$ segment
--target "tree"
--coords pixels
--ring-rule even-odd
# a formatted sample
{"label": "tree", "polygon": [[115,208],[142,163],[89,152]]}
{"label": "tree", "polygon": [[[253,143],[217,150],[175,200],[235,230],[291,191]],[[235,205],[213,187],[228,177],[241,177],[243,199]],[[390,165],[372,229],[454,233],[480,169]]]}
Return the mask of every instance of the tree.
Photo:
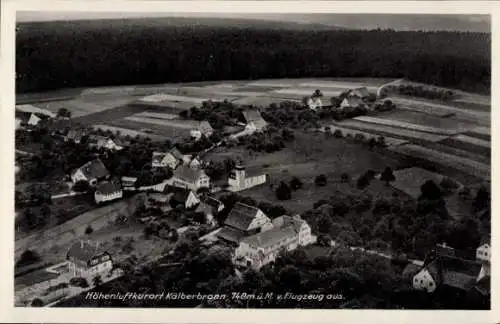
{"label": "tree", "polygon": [[63,107],[59,109],[57,113],[57,117],[59,117],[70,118],[71,116],[71,112],[66,108]]}
{"label": "tree", "polygon": [[93,229],[91,225],[88,225],[85,230],[85,234],[88,235],[90,235],[93,231]]}
{"label": "tree", "polygon": [[487,186],[481,186],[478,190],[474,199],[473,204],[473,208],[475,212],[481,211],[489,207],[490,205],[491,200],[489,190],[485,187]]}
{"label": "tree", "polygon": [[389,186],[389,183],[395,181],[396,178],[395,177],[393,171],[390,167],[386,167],[384,171],[382,172],[381,176],[381,180],[386,182],[386,186]]}
{"label": "tree", "polygon": [[19,259],[16,263],[16,266],[23,266],[35,263],[40,261],[41,259],[40,255],[36,252],[28,249],[22,253]]}
{"label": "tree", "polygon": [[287,200],[291,199],[291,190],[288,185],[284,182],[282,181],[278,187],[275,192],[278,200]]}
{"label": "tree", "polygon": [[454,180],[448,177],[444,177],[440,183],[440,187],[442,188],[445,193],[449,194],[455,191],[460,186]]}
{"label": "tree", "polygon": [[341,130],[337,129],[333,132],[333,136],[336,138],[343,138],[343,135]]}
{"label": "tree", "polygon": [[325,175],[321,174],[322,175],[318,175],[315,179],[315,185],[321,187],[326,186],[327,182],[327,177]]}
{"label": "tree", "polygon": [[103,283],[100,275],[96,275],[93,279],[93,285],[96,287],[102,284]]}
{"label": "tree", "polygon": [[293,190],[297,190],[302,188],[303,187],[303,183],[302,182],[299,178],[295,177],[290,181],[290,188]]}
{"label": "tree", "polygon": [[73,186],[73,191],[78,192],[87,192],[90,188],[90,184],[85,180],[78,180]]}
{"label": "tree", "polygon": [[43,307],[45,305],[44,301],[40,298],[34,298],[31,303],[31,306],[34,307]]}
{"label": "tree", "polygon": [[355,142],[359,143],[363,143],[366,139],[365,135],[361,133],[356,133],[354,139]]}
{"label": "tree", "polygon": [[350,175],[348,173],[344,172],[341,175],[341,180],[340,178],[341,183],[349,183],[350,181]]}

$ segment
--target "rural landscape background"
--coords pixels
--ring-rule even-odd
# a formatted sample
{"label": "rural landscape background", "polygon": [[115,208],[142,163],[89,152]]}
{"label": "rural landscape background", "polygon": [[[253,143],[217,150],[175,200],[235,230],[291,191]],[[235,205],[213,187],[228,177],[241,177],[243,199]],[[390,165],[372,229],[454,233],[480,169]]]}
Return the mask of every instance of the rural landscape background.
{"label": "rural landscape background", "polygon": [[[53,116],[16,129],[16,288],[19,305],[36,304],[63,307],[179,307],[489,309],[489,271],[484,290],[469,282],[466,288],[440,280],[443,286],[432,293],[415,289],[414,276],[431,264],[438,245],[462,262],[452,273],[486,271],[490,268],[474,261],[477,249],[489,243],[491,223],[490,208],[491,146],[491,40],[489,16],[431,15],[258,15],[217,17],[213,15],[140,18],[117,14],[111,19],[90,13],[75,18],[74,14],[21,13],[16,26],[16,119],[40,112]],[[235,193],[214,191],[214,196],[224,204],[214,229],[191,220],[189,211],[174,209],[164,213],[145,208],[148,193],[126,193],[121,200],[96,205],[92,189],[76,193],[69,175],[75,170],[97,156],[116,179],[134,178],[144,186],[153,186],[175,174],[175,170],[150,168],[153,152],[168,152],[173,146],[186,156],[198,156],[213,186],[222,187],[235,165],[244,164],[248,172],[267,174],[267,183]],[[234,270],[228,246],[204,246],[199,239],[222,226],[237,202],[257,207],[271,219],[300,213],[318,242],[279,255],[273,264],[256,271]],[[46,269],[65,262],[70,246],[83,240],[100,241],[122,272],[111,280],[95,280],[86,291],[61,281],[46,291],[65,291],[53,297],[40,288],[26,289]],[[344,299],[316,301],[279,300],[227,300],[216,302],[165,300],[91,300],[80,292],[179,291],[194,293],[266,292],[306,294],[341,293]],[[127,144],[119,151],[90,148],[81,143],[68,142],[69,133],[75,129]],[[230,137],[243,128],[246,110],[257,110],[267,125],[267,130],[238,138]],[[215,134],[194,142],[189,133],[202,122],[209,122]],[[369,92],[358,107],[343,106],[355,88]],[[321,97],[322,107],[311,106],[309,99]],[[162,220],[154,225],[140,220],[149,217]],[[160,224],[169,230],[168,238],[163,236]]]}

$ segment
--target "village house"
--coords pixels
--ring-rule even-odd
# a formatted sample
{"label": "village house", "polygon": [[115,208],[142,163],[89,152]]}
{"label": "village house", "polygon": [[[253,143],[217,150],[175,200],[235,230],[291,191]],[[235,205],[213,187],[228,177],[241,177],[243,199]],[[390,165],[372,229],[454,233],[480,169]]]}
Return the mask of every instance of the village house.
{"label": "village house", "polygon": [[107,181],[101,183],[97,185],[96,190],[94,196],[96,203],[101,203],[123,198],[123,192],[120,184],[116,181]]}
{"label": "village house", "polygon": [[290,251],[294,250],[300,246],[305,246],[314,243],[314,238],[311,234],[311,227],[298,215],[292,217],[284,215],[273,220],[271,229],[254,235],[243,238],[240,242],[234,253],[233,261],[236,265],[246,267],[251,267],[257,270],[270,262],[274,262],[280,251]]}
{"label": "village house", "polygon": [[307,99],[307,105],[310,109],[315,111],[323,107],[323,105],[320,97],[318,96],[312,96]]}
{"label": "village house", "polygon": [[358,108],[366,106],[362,99],[358,98],[360,97],[351,96],[343,99],[340,105],[340,108],[344,109],[345,108]]}
{"label": "village house", "polygon": [[172,187],[174,188],[169,188],[170,193],[169,194],[169,203],[172,208],[176,208],[180,207],[186,209],[190,209],[196,207],[200,202],[199,197],[191,190],[183,188],[178,188]]}
{"label": "village house", "polygon": [[152,163],[152,167],[162,168],[163,167],[169,167],[173,170],[177,168],[178,165],[183,164],[185,159],[183,154],[179,152],[177,148],[172,148],[170,151],[165,153],[161,152],[153,152]]}
{"label": "village house", "polygon": [[191,168],[196,169],[201,168],[202,166],[202,162],[200,158],[196,155],[190,157],[189,161],[187,161],[186,165]]}
{"label": "village house", "polygon": [[130,177],[125,176],[121,177],[121,182],[123,187],[134,187],[137,181],[137,177]]}
{"label": "village house", "polygon": [[219,213],[224,209],[224,204],[220,201],[210,196],[204,196],[200,197],[201,201],[195,210],[196,213],[203,214],[204,216],[203,222],[197,222],[202,223],[207,225],[211,227],[216,227],[217,223],[215,216]]}
{"label": "village house", "polygon": [[273,226],[271,221],[259,208],[250,206],[239,202],[234,205],[224,223],[224,225],[221,230],[217,234],[218,238],[232,245],[237,246],[242,239],[249,236],[271,229]]}
{"label": "village house", "polygon": [[183,188],[189,189],[196,192],[201,188],[209,188],[210,184],[210,179],[202,169],[194,169],[184,165],[180,165],[174,172],[172,180],[172,184],[174,187]]}
{"label": "village house", "polygon": [[218,213],[222,211],[224,208],[225,207],[223,203],[219,200],[213,197],[207,195],[203,197],[202,196],[201,200],[203,203],[212,207],[214,211],[214,213]]}
{"label": "village house", "polygon": [[73,142],[77,144],[81,143],[82,139],[86,136],[86,131],[83,129],[71,129],[64,138],[66,142],[70,141]]}
{"label": "village house", "polygon": [[102,149],[113,150],[117,151],[123,149],[123,144],[118,140],[114,140],[109,137],[102,136],[96,135],[89,135],[87,143],[89,147],[94,147],[98,149]]}
{"label": "village house", "polygon": [[197,124],[195,128],[190,131],[190,136],[196,140],[200,140],[203,135],[207,138],[208,138],[212,135],[214,131],[212,127],[208,121],[202,121]]}
{"label": "village house", "polygon": [[243,115],[246,123],[245,129],[251,131],[262,131],[267,127],[267,123],[262,117],[259,111],[255,109],[249,109],[251,110],[247,110],[243,111]]}
{"label": "village house", "polygon": [[113,270],[113,262],[111,256],[107,251],[103,250],[101,245],[97,242],[85,241],[81,241],[72,245],[67,254],[67,259],[69,262],[69,271],[73,277],[83,277],[90,281],[97,275],[104,275]]}
{"label": "village house", "polygon": [[440,244],[425,258],[424,265],[412,278],[412,285],[415,290],[424,290],[430,293],[434,291],[439,287],[444,287],[466,291],[473,289],[480,290],[484,288],[484,283],[489,280],[489,269],[485,269],[484,265],[479,262],[472,260],[468,260],[458,256],[458,251],[444,244]]}
{"label": "village house", "polygon": [[230,173],[228,180],[228,185],[227,190],[232,192],[236,192],[244,190],[266,183],[267,179],[267,175],[259,173],[248,173],[242,165],[236,165],[234,169]]}
{"label": "village house", "polygon": [[370,94],[369,90],[365,87],[359,87],[361,88],[352,89],[348,92],[347,96],[350,97],[355,97],[365,100],[363,99],[367,99],[370,95]]}
{"label": "village house", "polygon": [[109,172],[100,159],[96,159],[91,161],[90,161],[74,171],[71,175],[71,178],[74,184],[75,183],[82,180],[88,182],[91,186],[95,186],[99,180],[107,179],[110,175]]}
{"label": "village house", "polygon": [[42,116],[36,113],[22,112],[16,111],[15,114],[16,128],[18,129],[24,126],[37,126],[44,118],[48,118],[46,116]]}
{"label": "village house", "polygon": [[489,263],[490,261],[490,252],[491,254],[489,238],[488,240],[484,239],[481,243],[481,245],[477,248],[476,253],[476,259],[481,262]]}

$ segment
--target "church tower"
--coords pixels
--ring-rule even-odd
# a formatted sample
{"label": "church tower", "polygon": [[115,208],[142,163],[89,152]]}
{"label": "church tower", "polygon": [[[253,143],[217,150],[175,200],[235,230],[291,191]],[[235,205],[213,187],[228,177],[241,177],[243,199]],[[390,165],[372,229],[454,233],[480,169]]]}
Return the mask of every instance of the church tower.
{"label": "church tower", "polygon": [[230,173],[228,181],[228,185],[234,190],[232,191],[239,191],[244,189],[245,187],[245,169],[241,164],[237,164],[234,169]]}

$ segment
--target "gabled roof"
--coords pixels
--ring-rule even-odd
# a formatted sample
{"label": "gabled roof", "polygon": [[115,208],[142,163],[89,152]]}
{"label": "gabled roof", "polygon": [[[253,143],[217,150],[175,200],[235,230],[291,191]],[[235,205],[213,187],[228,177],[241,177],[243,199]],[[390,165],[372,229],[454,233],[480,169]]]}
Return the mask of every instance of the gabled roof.
{"label": "gabled roof", "polygon": [[122,190],[121,185],[116,181],[107,181],[99,184],[98,185],[96,189],[96,194],[107,195],[118,192]]}
{"label": "gabled roof", "polygon": [[208,196],[203,199],[203,201],[204,203],[211,206],[212,207],[217,209],[218,208],[224,204],[219,200],[213,197],[209,196]]}
{"label": "gabled roof", "polygon": [[282,215],[272,220],[272,223],[275,228],[284,228],[290,226],[292,226],[295,230],[300,231],[300,227],[306,222],[304,220],[300,218],[300,216],[293,217],[286,215]]}
{"label": "gabled roof", "polygon": [[247,231],[250,225],[257,215],[260,210],[258,208],[254,207],[238,202],[234,206],[226,219],[224,224],[243,231]]}
{"label": "gabled roof", "polygon": [[184,165],[180,165],[174,172],[174,176],[180,179],[191,183],[195,182],[201,177],[206,175],[204,171],[200,169],[194,169]]}
{"label": "gabled roof", "polygon": [[213,131],[213,129],[209,122],[207,121],[200,121],[197,126],[197,129],[201,131],[202,133],[209,132]]}
{"label": "gabled roof", "polygon": [[171,149],[168,153],[169,153],[176,158],[176,159],[181,160],[183,159],[183,155],[178,149],[174,147],[174,148]]}
{"label": "gabled roof", "polygon": [[450,256],[439,256],[431,262],[425,267],[432,276],[435,281],[439,284],[463,290],[468,290],[474,287],[475,284],[481,270],[482,265],[480,263]]}
{"label": "gabled roof", "polygon": [[182,188],[173,187],[168,190],[172,193],[171,199],[172,199],[177,202],[185,203],[187,200],[192,191],[188,189]]}
{"label": "gabled roof", "polygon": [[91,161],[90,161],[85,164],[79,168],[85,176],[86,178],[90,179],[97,178],[101,178],[106,176],[109,175],[109,171],[106,168],[103,163],[100,159],[96,159]]}
{"label": "gabled roof", "polygon": [[106,252],[102,247],[103,246],[96,243],[90,243],[90,241],[81,241],[72,245],[67,254],[67,258],[73,258],[78,261],[84,262],[86,263],[95,257],[100,256]]}
{"label": "gabled roof", "polygon": [[267,124],[267,123],[262,117],[259,111],[254,109],[249,109],[251,110],[246,110],[242,112],[243,115],[247,124],[254,123],[257,129],[264,128]]}
{"label": "gabled roof", "polygon": [[296,230],[294,226],[287,226],[280,228],[274,228],[270,230],[259,233],[258,234],[243,238],[241,242],[249,245],[255,248],[265,248],[270,247],[276,244],[285,239],[294,237],[298,235],[298,231]]}
{"label": "gabled roof", "polygon": [[364,105],[364,102],[358,97],[348,97],[343,100],[346,100],[349,105],[349,106],[354,107],[360,106]]}
{"label": "gabled roof", "polygon": [[216,235],[218,236],[217,237],[233,243],[239,243],[244,236],[246,236],[244,232],[234,228],[226,226],[224,226]]}
{"label": "gabled roof", "polygon": [[368,97],[370,94],[369,90],[365,87],[361,87],[359,88],[353,89],[348,93],[359,95],[363,98],[366,97]]}

